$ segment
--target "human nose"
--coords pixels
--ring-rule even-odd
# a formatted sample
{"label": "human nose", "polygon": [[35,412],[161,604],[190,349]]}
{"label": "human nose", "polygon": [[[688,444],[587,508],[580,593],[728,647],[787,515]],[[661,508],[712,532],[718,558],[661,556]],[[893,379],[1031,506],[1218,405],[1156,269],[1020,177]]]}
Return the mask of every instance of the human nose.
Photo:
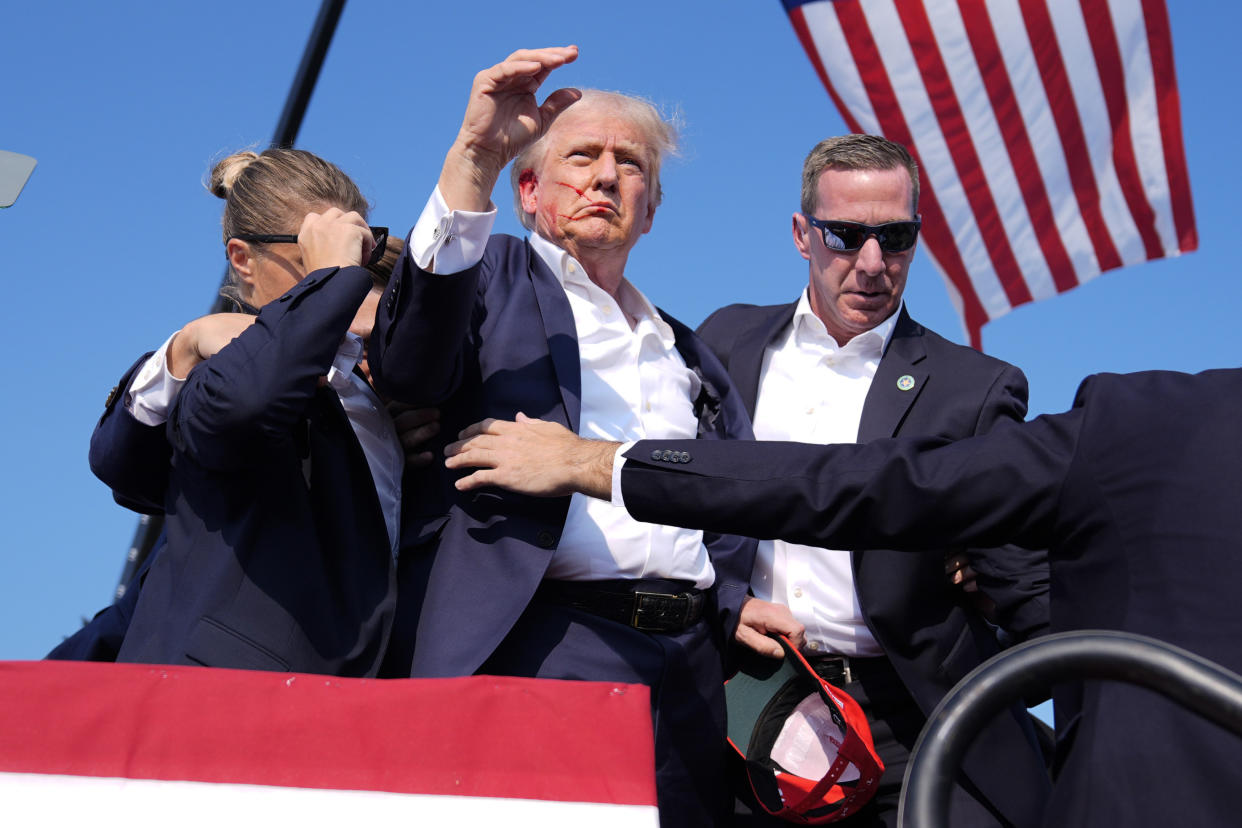
{"label": "human nose", "polygon": [[608,190],[616,186],[618,179],[618,169],[615,156],[610,152],[603,152],[596,160],[593,171],[593,181],[597,189]]}
{"label": "human nose", "polygon": [[885,269],[883,252],[878,241],[874,236],[870,236],[864,242],[857,254],[856,269],[863,274],[870,276],[877,276],[883,273]]}

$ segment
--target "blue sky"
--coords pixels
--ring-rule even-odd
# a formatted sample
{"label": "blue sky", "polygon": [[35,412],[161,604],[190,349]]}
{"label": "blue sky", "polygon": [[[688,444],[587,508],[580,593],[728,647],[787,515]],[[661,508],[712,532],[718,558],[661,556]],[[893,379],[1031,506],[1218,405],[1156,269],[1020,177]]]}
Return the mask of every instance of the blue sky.
{"label": "blue sky", "polygon": [[[109,599],[136,522],[92,476],[85,461],[89,436],[110,388],[130,362],[209,307],[224,266],[217,201],[200,184],[213,159],[245,146],[264,146],[270,138],[311,27],[318,2],[86,3],[11,3],[3,12],[0,149],[34,155],[40,163],[15,206],[0,212],[0,243],[6,298],[2,310],[13,372],[0,427],[0,479],[4,529],[0,573],[9,595],[0,605],[0,659],[37,659]],[[373,201],[372,223],[408,231],[437,176],[475,72],[521,47],[577,43],[582,56],[548,81],[552,85],[592,86],[641,94],[680,112],[685,124],[683,154],[662,172],[666,196],[652,231],[630,259],[629,276],[658,304],[691,325],[729,302],[776,303],[795,299],[807,276],[788,234],[802,157],[821,138],[846,131],[776,2],[630,2],[626,4],[474,2],[465,16],[458,5],[356,0],[348,3],[298,142],[340,165]],[[1242,295],[1236,265],[1238,90],[1242,65],[1234,34],[1242,24],[1238,3],[1180,0],[1171,21],[1200,250],[1188,256],[1113,272],[1052,301],[1024,307],[984,328],[984,349],[1025,369],[1030,381],[1032,413],[1064,410],[1082,376],[1095,372],[1166,368],[1193,371],[1241,363],[1242,345],[1230,326]],[[917,319],[958,342],[964,335],[938,275],[920,253],[911,272],[906,302]],[[516,221],[503,209],[499,230],[517,232]],[[19,382],[15,370],[24,359],[29,370]]]}

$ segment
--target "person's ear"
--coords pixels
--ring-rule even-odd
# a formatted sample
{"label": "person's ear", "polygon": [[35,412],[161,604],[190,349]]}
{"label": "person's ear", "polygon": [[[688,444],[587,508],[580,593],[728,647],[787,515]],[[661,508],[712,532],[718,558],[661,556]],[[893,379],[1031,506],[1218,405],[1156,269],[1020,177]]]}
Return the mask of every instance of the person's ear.
{"label": "person's ear", "polygon": [[528,168],[522,171],[519,177],[518,182],[521,206],[524,212],[533,216],[536,212],[538,200],[536,194],[538,179],[533,169]]}
{"label": "person's ear", "polygon": [[643,226],[642,233],[645,234],[650,231],[656,211],[658,205],[653,200],[649,200]]}
{"label": "person's ear", "polygon": [[226,253],[230,266],[243,284],[253,287],[255,275],[255,253],[248,242],[233,238],[226,243]]}
{"label": "person's ear", "polygon": [[794,213],[792,217],[792,232],[794,243],[800,254],[803,258],[809,261],[811,257],[811,239],[810,237],[811,229],[804,215],[800,213]]}

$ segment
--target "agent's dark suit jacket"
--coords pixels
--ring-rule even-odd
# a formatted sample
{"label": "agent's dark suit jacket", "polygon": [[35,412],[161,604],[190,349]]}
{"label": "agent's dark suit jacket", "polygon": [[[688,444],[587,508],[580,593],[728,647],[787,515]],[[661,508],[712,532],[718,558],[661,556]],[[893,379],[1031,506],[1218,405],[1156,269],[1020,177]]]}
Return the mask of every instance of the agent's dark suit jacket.
{"label": "agent's dark suit jacket", "polygon": [[[368,270],[353,267],[317,271],[261,311],[254,325],[209,360],[192,370],[169,414],[163,451],[172,450],[165,502],[167,545],[154,557],[117,660],[367,676],[376,674],[385,648],[395,601],[394,567],[382,513],[365,457],[334,391],[319,385],[371,281]],[[158,484],[158,445],[151,432],[121,410],[105,415],[91,444],[95,468],[117,471],[104,481],[132,488],[117,492],[130,501],[150,500]],[[145,453],[125,455],[143,445]]]}
{"label": "agent's dark suit jacket", "polygon": [[[929,436],[954,439],[986,432],[1001,421],[1021,422],[1026,412],[1027,383],[1020,369],[948,341],[912,320],[903,308],[865,401],[859,428],[859,442],[894,436]],[[998,650],[995,635],[978,614],[967,607],[959,589],[950,585],[944,574],[944,554],[917,556],[888,549],[856,549],[852,555],[856,591],[866,622],[925,716],[929,714],[954,684]],[[990,724],[968,754],[963,769],[990,803],[1014,824],[1030,824],[1038,812],[1047,780],[1034,744],[1034,736],[1026,711],[1017,708]],[[798,303],[776,306],[733,305],[713,313],[698,332],[724,363],[753,418],[765,349],[781,336],[792,320]],[[997,566],[979,568],[1014,573],[1014,578],[989,582],[1003,620],[1024,636],[1048,631],[1047,564],[1042,555],[1007,547]],[[905,375],[914,379],[912,388],[902,391],[897,380]]]}
{"label": "agent's dark suit jacket", "polygon": [[[381,304],[372,341],[371,365],[377,387],[394,398],[442,408],[441,446],[469,424],[486,417],[513,418],[518,411],[578,430],[581,401],[580,360],[572,311],[559,281],[523,239],[493,235],[481,263],[459,274],[444,276],[419,271],[408,252],[401,260]],[[450,474],[437,464],[417,486],[407,477],[407,491],[419,491],[403,514],[403,550],[419,546],[414,602],[419,624],[411,671],[415,677],[469,675],[475,672],[502,641],[529,603],[547,569],[564,524],[570,498],[538,499],[497,491],[457,494]],[[702,438],[751,438],[748,420],[722,366],[688,328],[664,315],[676,333],[677,347],[688,367],[700,375],[703,390],[696,402]],[[754,542],[742,538],[707,538],[716,574],[715,594],[720,635],[731,637],[753,564]]]}
{"label": "agent's dark suit jacket", "polygon": [[127,411],[123,403],[140,368],[154,353],[146,352],[130,367],[109,394],[105,406],[105,410],[92,433],[89,451],[89,463],[93,473],[112,490],[114,500],[120,505],[144,514],[163,514],[172,451],[163,425],[149,426],[138,421]]}
{"label": "agent's dark suit jacket", "polygon": [[[130,389],[135,374],[153,353],[148,351],[130,367],[109,394],[105,404],[105,410],[92,434],[89,455],[91,470],[110,488],[117,503],[140,513],[162,516],[172,453],[163,426],[148,426],[137,421],[125,409],[122,401]],[[136,608],[142,582],[155,556],[165,543],[162,532],[152,551],[131,578],[123,595],[94,615],[90,621],[51,650],[45,659],[115,662]]]}
{"label": "agent's dark suit jacket", "polygon": [[[1009,541],[1050,550],[1052,630],[1115,629],[1157,637],[1242,673],[1242,620],[1237,587],[1242,581],[1242,534],[1238,516],[1242,477],[1242,450],[1237,413],[1242,405],[1242,370],[1229,368],[1195,375],[1163,372],[1092,376],[1081,385],[1072,410],[1020,425],[1002,423],[986,435],[943,446],[934,441],[882,440],[865,445],[816,447],[784,443],[697,445],[682,441],[641,441],[628,454],[621,484],[628,508],[637,518],[836,547],[884,545],[916,549],[963,543],[994,545]],[[1242,742],[1145,690],[1109,682],[1089,682],[1078,692],[1056,694],[1060,769],[1046,825],[1234,825],[1242,808],[1237,769],[1242,763]],[[650,458],[654,448],[689,451],[692,461],[674,467]]]}

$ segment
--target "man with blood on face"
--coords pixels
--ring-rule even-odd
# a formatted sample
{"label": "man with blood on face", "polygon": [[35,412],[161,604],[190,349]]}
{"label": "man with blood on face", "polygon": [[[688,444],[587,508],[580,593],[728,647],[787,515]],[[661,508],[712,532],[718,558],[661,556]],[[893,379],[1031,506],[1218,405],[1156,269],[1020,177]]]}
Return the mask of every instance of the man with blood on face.
{"label": "man with blood on face", "polygon": [[[675,129],[645,100],[613,92],[560,88],[539,104],[534,93],[550,72],[576,59],[577,47],[523,50],[476,76],[460,131],[379,309],[371,362],[378,388],[395,399],[439,407],[446,441],[477,419],[525,414],[554,420],[585,436],[627,440],[650,436],[748,438],[750,426],[722,367],[687,327],[659,312],[625,276],[629,253],[651,227],[661,198],[660,160],[675,148]],[[494,674],[639,683],[651,687],[658,797],[665,825],[711,825],[728,819],[731,804],[724,780],[723,642],[733,637],[753,558],[754,541],[640,523],[608,504],[576,496],[542,502],[501,493],[466,497],[454,488],[455,476],[442,467],[430,490],[408,499],[422,514],[404,516],[406,540],[420,546],[400,573],[400,599],[397,650],[414,677]],[[492,188],[510,160],[515,211],[530,237],[492,235]]]}

